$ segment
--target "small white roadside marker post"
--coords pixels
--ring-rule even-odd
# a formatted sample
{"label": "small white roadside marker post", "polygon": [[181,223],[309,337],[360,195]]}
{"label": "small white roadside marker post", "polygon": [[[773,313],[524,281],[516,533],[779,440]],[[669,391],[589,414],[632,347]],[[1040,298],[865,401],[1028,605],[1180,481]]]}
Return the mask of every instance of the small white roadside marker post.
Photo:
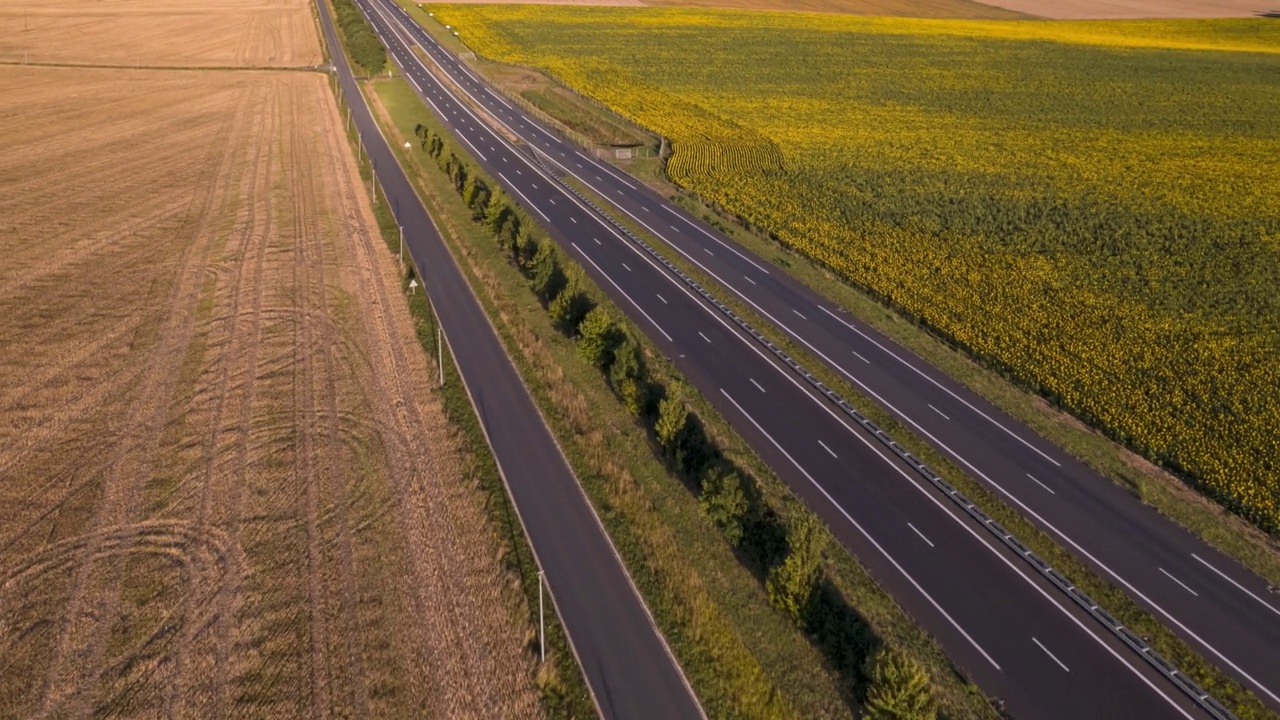
{"label": "small white roadside marker post", "polygon": [[545,663],[545,630],[543,600],[543,571],[539,570],[538,574],[539,584],[539,625],[540,653],[541,661]]}
{"label": "small white roadside marker post", "polygon": [[439,381],[439,387],[444,387],[444,377],[443,354],[444,339],[442,327],[438,327],[438,339],[437,337],[438,353]]}

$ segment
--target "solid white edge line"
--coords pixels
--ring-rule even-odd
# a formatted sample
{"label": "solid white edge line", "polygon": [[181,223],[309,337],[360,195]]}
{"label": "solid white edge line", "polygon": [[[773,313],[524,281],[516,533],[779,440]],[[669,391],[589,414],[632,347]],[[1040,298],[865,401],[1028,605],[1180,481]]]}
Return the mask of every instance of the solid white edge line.
{"label": "solid white edge line", "polygon": [[1061,467],[1061,463],[1038,448],[951,390],[882,344],[853,325],[823,307],[819,305],[820,309],[858,334],[871,343],[962,403],[981,416],[1056,466]]}
{"label": "solid white edge line", "polygon": [[613,171],[609,169],[606,165],[599,163],[575,149],[574,151],[578,156],[583,158],[593,165],[603,170],[633,190],[637,190],[637,187],[624,178],[618,175]]}
{"label": "solid white edge line", "polygon": [[1191,556],[1237,588],[1278,615],[1280,615],[1280,610],[1270,604],[1226,574],[1200,557],[1196,553],[1191,553]]}
{"label": "solid white edge line", "polygon": [[[736,330],[722,314],[699,300],[687,286],[669,273],[661,273],[671,284],[691,298],[705,312],[719,322],[784,378],[801,390],[803,394],[832,417],[928,499],[949,518],[961,527],[1072,622],[1180,714],[1188,720],[1196,720],[1124,657],[1106,642],[1079,618],[1066,609],[1057,599],[1027,575],[1021,565],[1016,565],[984,535],[980,535],[969,523],[967,517],[960,517],[950,505],[944,505],[933,486],[924,487],[918,478],[897,465],[883,450],[860,432],[861,428],[851,427],[846,417],[835,412],[826,398],[815,396],[808,386],[804,385],[789,368],[781,366],[773,357],[760,348],[755,340]],[[662,270],[653,259],[634,245],[627,243],[627,247],[651,264],[658,272]],[[820,491],[828,495],[820,486]]]}
{"label": "solid white edge line", "polygon": [[923,533],[910,522],[907,522],[909,528],[913,530],[922,540],[932,548],[936,547]]}
{"label": "solid white edge line", "polygon": [[1192,589],[1187,585],[1167,571],[1163,567],[1158,567],[1158,570],[1170,579],[1182,587],[1194,596],[1199,597],[1199,594]]}
{"label": "solid white edge line", "polygon": [[674,342],[670,335],[629,295],[591,258],[579,247],[574,242],[570,242],[571,246],[576,250],[612,284],[646,319],[666,337],[668,341]]}
{"label": "solid white edge line", "polygon": [[499,171],[499,177],[507,183],[509,187],[523,199],[533,209],[546,220],[550,222],[549,217],[544,213],[534,204],[517,188],[513,182],[508,179]]}
{"label": "solid white edge line", "polygon": [[662,205],[663,208],[692,227],[698,230],[711,239],[732,252],[736,255],[767,275],[771,274],[769,270],[757,263],[732,245],[725,242],[690,220],[666,205]]}
{"label": "solid white edge line", "polygon": [[1065,672],[1070,672],[1069,668],[1063,663],[1039,641],[1033,636],[1032,638],[1033,642],[1062,668]]}
{"label": "solid white edge line", "polygon": [[863,527],[847,513],[821,485],[770,435],[721,387],[721,392],[757,430],[777,448],[811,483],[852,526],[869,541],[936,610],[997,670],[1002,671],[1001,667],[937,601],[933,599],[913,577]]}
{"label": "solid white edge line", "polygon": [[[890,409],[945,452],[958,460],[975,474],[997,490],[1034,519],[1116,580],[1132,594],[1163,616],[1258,689],[1279,704],[1280,697],[1252,676],[1215,647],[1206,641],[1161,606],[1139,590],[1131,583],[1034,510],[1003,486],[996,482],[970,462],[862,382],[841,366],[831,362],[825,355],[780,323],[774,322],[860,387],[874,399]],[[820,306],[819,308],[844,324],[842,319]]]}

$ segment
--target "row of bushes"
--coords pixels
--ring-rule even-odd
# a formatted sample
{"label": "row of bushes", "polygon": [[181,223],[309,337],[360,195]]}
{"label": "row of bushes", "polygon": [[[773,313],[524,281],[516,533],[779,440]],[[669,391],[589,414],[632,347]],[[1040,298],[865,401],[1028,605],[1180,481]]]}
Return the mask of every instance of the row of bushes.
{"label": "row of bushes", "polygon": [[764,582],[772,605],[792,618],[813,639],[852,697],[863,704],[863,718],[923,719],[936,717],[937,707],[926,672],[911,658],[885,647],[825,575],[823,557],[830,536],[815,515],[805,512],[788,525],[768,503],[750,476],[733,465],[709,437],[697,415],[649,373],[641,343],[607,303],[597,301],[598,292],[579,265],[564,258],[554,241],[534,234],[534,225],[499,189],[493,188],[433,130],[419,124],[415,130],[422,147],[437,163],[472,212],[472,218],[492,233],[506,257],[518,268],[559,329],[575,339],[578,355],[599,369],[613,392],[647,431],[656,451],[698,497],[700,510]]}
{"label": "row of bushes", "polygon": [[384,47],[363,15],[352,0],[333,0],[337,23],[344,35],[345,43],[353,60],[369,75],[376,75],[386,68],[386,53]]}

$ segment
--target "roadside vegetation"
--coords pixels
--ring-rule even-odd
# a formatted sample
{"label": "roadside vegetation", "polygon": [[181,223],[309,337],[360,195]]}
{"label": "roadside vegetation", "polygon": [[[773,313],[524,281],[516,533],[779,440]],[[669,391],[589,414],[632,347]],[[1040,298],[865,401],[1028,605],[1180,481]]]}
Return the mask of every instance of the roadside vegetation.
{"label": "roadside vegetation", "polygon": [[1280,216],[1267,190],[1280,184],[1275,157],[1280,140],[1276,99],[1265,80],[1280,62],[1280,29],[1264,20],[1019,23],[861,18],[695,11],[582,10],[432,6],[441,19],[463,29],[473,50],[498,60],[537,67],[673,141],[667,172],[675,180],[830,270],[1162,466],[1270,533],[1280,528],[1280,450],[1268,433],[1280,417],[1278,251]]}
{"label": "roadside vegetation", "polygon": [[342,36],[344,45],[351,59],[369,75],[377,75],[385,69],[387,60],[386,50],[367,20],[352,0],[330,0],[335,13],[336,24]]}
{"label": "roadside vegetation", "polygon": [[939,705],[948,717],[990,717],[993,712],[977,690],[959,678],[935,646],[844,552],[832,551],[828,532],[745,447],[743,443],[588,279],[445,135],[408,86],[398,81],[379,81],[374,87],[396,131],[416,146],[402,153],[486,305],[657,619],[712,717],[843,717],[872,697],[885,706],[917,706],[929,718]]}

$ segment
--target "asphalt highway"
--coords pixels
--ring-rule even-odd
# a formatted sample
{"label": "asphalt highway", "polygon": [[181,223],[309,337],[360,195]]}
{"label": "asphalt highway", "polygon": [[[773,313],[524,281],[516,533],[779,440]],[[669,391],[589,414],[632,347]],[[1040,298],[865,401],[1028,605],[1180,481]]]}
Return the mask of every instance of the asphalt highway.
{"label": "asphalt highway", "polygon": [[[1203,717],[1202,711],[1120,642],[920,478],[909,465],[890,454],[761,346],[547,175],[531,158],[531,145],[552,161],[622,198],[638,198],[635,216],[652,225],[667,221],[667,234],[685,222],[684,238],[704,232],[635,182],[577,152],[495,95],[444,52],[392,2],[359,2],[410,83],[493,177],[566,249],[773,467],[824,519],[898,601],[941,642],[951,658],[989,694],[1000,698],[1011,715],[1021,718]],[[701,262],[733,256],[754,269],[747,276],[755,282],[784,274],[722,240],[708,234],[709,243],[689,248],[703,255]],[[454,77],[459,88],[446,87],[410,47],[419,45]],[[477,106],[527,142],[512,145],[475,114]],[[815,307],[791,308],[790,323],[809,322],[822,313]],[[613,177],[620,187],[600,185],[605,177]]]}
{"label": "asphalt highway", "polygon": [[[602,717],[612,720],[664,718],[706,720],[678,665],[652,621],[609,540],[487,318],[376,125],[340,50],[331,57],[343,92],[388,202],[404,229],[405,244],[423,278],[457,364],[540,566],[560,617]],[[325,2],[318,3],[328,47],[339,48]]]}
{"label": "asphalt highway", "polygon": [[[404,10],[387,1],[384,8],[399,15],[404,30],[474,103],[495,117],[546,159],[614,204],[610,211],[639,223],[721,284],[725,294],[745,303],[957,463],[1145,607],[1211,661],[1233,675],[1275,709],[1280,710],[1280,597],[1267,582],[1186,530],[916,356],[843,311],[766,260],[749,253],[622,171],[582,154],[576,146],[504,100],[410,20]],[[446,100],[431,96],[447,114],[443,117],[478,152],[486,142],[484,130],[457,108],[445,109]],[[531,191],[525,202],[555,202],[555,193]],[[502,164],[496,141],[487,149]]]}

